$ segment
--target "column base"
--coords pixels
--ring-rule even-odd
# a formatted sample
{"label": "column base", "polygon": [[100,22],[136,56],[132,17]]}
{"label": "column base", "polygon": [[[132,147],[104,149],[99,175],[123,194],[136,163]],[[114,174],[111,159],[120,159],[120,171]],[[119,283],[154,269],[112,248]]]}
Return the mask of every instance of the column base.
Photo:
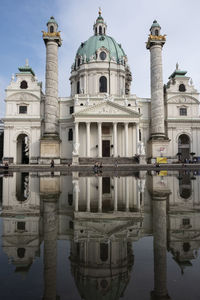
{"label": "column base", "polygon": [[156,158],[167,158],[169,151],[168,153],[168,149],[170,141],[169,139],[165,137],[166,138],[158,138],[152,137],[148,142],[148,159],[150,163],[154,163],[156,162]]}
{"label": "column base", "polygon": [[72,158],[72,165],[77,166],[75,165],[79,165],[79,155],[73,155]]}
{"label": "column base", "polygon": [[139,155],[139,164],[147,164],[146,157],[146,155]]}
{"label": "column base", "polygon": [[39,164],[50,164],[52,159],[53,159],[55,164],[60,164],[60,145],[61,141],[58,135],[54,134],[45,134],[44,137],[41,138],[40,143],[40,153]]}

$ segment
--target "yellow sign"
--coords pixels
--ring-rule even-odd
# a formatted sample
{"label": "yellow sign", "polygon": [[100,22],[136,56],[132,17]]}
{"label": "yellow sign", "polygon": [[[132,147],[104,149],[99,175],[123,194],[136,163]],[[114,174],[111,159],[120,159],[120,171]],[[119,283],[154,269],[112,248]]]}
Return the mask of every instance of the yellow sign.
{"label": "yellow sign", "polygon": [[167,163],[167,158],[165,157],[157,157],[156,160],[157,163],[163,163],[161,164]]}
{"label": "yellow sign", "polygon": [[167,171],[166,170],[162,170],[159,172],[159,176],[167,176]]}

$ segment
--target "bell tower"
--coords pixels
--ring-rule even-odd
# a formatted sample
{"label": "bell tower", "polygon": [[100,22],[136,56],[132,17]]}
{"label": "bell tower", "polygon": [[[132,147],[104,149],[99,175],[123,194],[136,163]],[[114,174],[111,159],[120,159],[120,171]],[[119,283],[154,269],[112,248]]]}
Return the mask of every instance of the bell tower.
{"label": "bell tower", "polygon": [[50,160],[53,159],[58,163],[60,162],[60,142],[58,126],[59,109],[58,104],[58,49],[61,45],[61,41],[60,32],[56,30],[58,29],[58,25],[53,16],[47,23],[47,32],[43,32],[43,38],[46,48],[46,76],[45,95],[44,118],[44,131],[43,136],[41,140],[40,147],[40,159],[41,163],[49,163]]}

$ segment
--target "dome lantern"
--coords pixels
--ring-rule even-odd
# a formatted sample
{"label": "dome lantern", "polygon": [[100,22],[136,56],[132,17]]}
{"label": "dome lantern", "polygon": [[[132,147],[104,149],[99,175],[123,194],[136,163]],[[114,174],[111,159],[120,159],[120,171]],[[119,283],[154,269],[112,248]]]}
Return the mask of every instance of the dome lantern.
{"label": "dome lantern", "polygon": [[94,33],[94,35],[106,35],[106,31],[107,27],[106,23],[105,23],[103,18],[101,14],[101,8],[99,8],[99,12],[98,13],[99,15],[97,19],[96,18],[96,22],[93,27]]}

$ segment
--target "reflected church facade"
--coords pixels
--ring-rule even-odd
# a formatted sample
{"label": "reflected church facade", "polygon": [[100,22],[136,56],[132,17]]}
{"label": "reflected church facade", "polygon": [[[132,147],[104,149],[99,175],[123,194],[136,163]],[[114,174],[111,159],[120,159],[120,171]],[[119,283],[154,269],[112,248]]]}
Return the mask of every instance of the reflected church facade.
{"label": "reflected church facade", "polygon": [[[3,178],[3,194],[2,211],[3,229],[2,244],[3,250],[11,260],[12,264],[16,266],[16,271],[26,274],[34,263],[35,258],[40,254],[41,242],[44,242],[44,265],[43,269],[44,279],[44,299],[48,299],[51,294],[52,299],[56,299],[57,240],[62,240],[66,239],[70,241],[70,257],[71,271],[80,296],[86,299],[94,299],[95,294],[98,300],[107,297],[111,299],[121,299],[128,286],[136,257],[134,257],[134,243],[147,236],[154,236],[154,288],[151,294],[152,299],[157,299],[158,295],[162,299],[167,299],[168,295],[167,282],[167,251],[171,252],[176,263],[180,266],[181,272],[186,268],[192,265],[191,261],[197,258],[200,242],[200,232],[199,211],[200,203],[198,195],[199,177],[194,174],[169,173],[167,177],[162,172],[158,174],[149,173],[145,178],[146,173],[141,172],[139,175],[126,177],[99,177],[81,176],[75,171],[69,177],[58,174],[45,174],[23,173]],[[104,190],[103,183],[104,178],[110,178],[110,192]],[[190,193],[182,194],[186,184],[191,187]],[[189,179],[184,180],[189,174]]]}
{"label": "reflected church facade", "polygon": [[48,164],[53,158],[56,164],[71,162],[75,165],[92,163],[96,160],[100,160],[105,163],[117,158],[119,163],[152,162],[158,157],[166,157],[169,162],[180,160],[187,160],[199,155],[199,133],[200,129],[199,106],[199,94],[195,88],[191,79],[186,76],[186,71],[180,70],[177,63],[175,71],[170,75],[168,83],[163,85],[162,62],[162,50],[166,40],[166,36],[162,35],[160,26],[155,20],[150,29],[150,33],[145,47],[150,51],[151,93],[151,98],[143,98],[130,94],[132,75],[128,63],[128,59],[121,45],[107,34],[107,26],[100,11],[93,28],[93,36],[81,44],[77,51],[70,75],[71,93],[70,98],[58,97],[58,49],[62,44],[57,22],[52,16],[47,23],[47,32],[43,31],[43,38],[46,48],[46,72],[45,95],[40,84],[34,72],[27,62],[12,79],[6,90],[6,114],[4,118],[4,161],[17,164]]}

